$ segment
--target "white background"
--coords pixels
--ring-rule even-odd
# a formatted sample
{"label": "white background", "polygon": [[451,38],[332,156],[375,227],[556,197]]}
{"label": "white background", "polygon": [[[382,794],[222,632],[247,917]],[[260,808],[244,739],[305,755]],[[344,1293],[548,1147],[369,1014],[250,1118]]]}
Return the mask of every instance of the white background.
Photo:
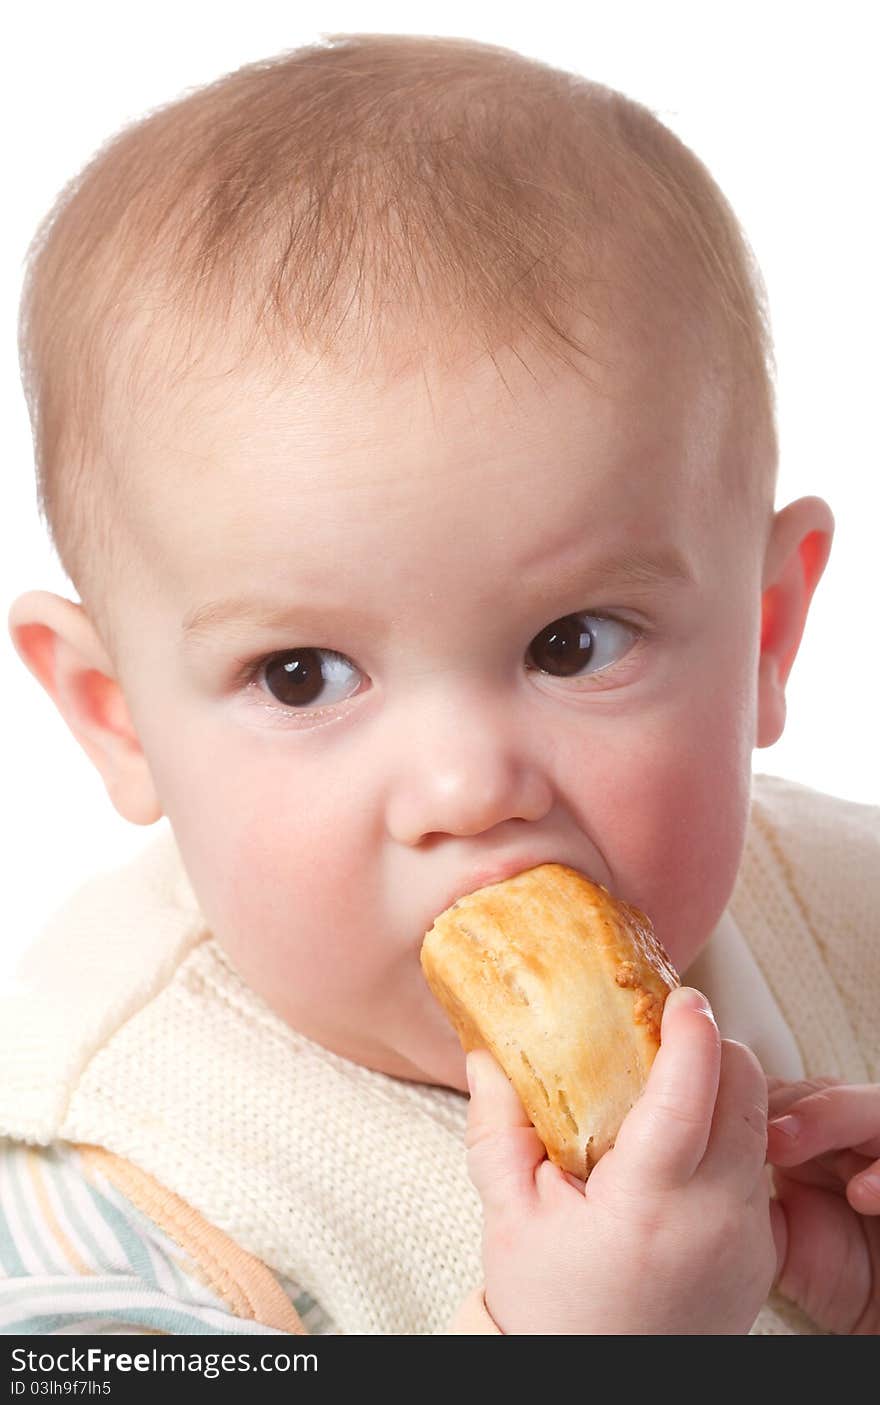
{"label": "white background", "polygon": [[[370,31],[451,34],[497,43],[610,84],[648,105],[696,151],[729,197],[754,248],[768,286],[779,368],[780,506],[798,495],[819,494],[830,502],[837,520],[836,541],[789,685],[789,724],[779,744],[754,755],[755,770],[770,771],[855,800],[880,803],[880,753],[875,738],[878,704],[878,437],[871,405],[877,403],[878,263],[876,74],[869,28],[877,9],[869,0],[828,3],[589,0],[515,7],[421,0],[417,7],[380,0],[310,5],[302,19],[295,4],[258,0],[232,4],[158,0],[144,6],[81,0],[74,6],[37,0],[6,20],[7,55],[1,92],[6,194],[0,237],[0,379],[5,449],[0,502],[0,605],[33,587],[74,594],[52,558],[36,513],[30,435],[17,369],[16,318],[25,249],[37,224],[62,186],[116,130],[145,112],[225,72],[335,32]],[[97,774],[4,634],[0,638],[2,696],[3,894],[7,916],[0,942],[1,970],[76,883],[142,847],[153,835],[118,818]]]}

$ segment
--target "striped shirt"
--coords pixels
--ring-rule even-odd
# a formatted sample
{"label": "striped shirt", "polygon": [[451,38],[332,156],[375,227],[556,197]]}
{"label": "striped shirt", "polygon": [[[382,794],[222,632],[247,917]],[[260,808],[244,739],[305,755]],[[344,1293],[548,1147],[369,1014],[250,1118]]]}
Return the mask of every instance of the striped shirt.
{"label": "striped shirt", "polygon": [[0,1138],[0,1331],[4,1334],[146,1334],[150,1335],[339,1334],[317,1303],[295,1283],[276,1276],[141,1171],[99,1150],[62,1144],[39,1148]]}

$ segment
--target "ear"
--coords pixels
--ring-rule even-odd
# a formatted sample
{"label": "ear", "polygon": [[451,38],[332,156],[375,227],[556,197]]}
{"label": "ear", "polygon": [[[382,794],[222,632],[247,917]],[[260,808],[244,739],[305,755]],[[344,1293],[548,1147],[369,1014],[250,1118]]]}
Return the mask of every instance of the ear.
{"label": "ear", "polygon": [[783,732],[786,717],[785,686],[800,644],[810,603],[829,556],[834,528],[834,519],[828,504],[815,496],[795,500],[775,515],[765,554],[762,593],[761,638],[758,689],[758,713],[756,747],[767,747],[776,742]]}
{"label": "ear", "polygon": [[145,825],[155,822],[162,814],[147,762],[138,740],[121,687],[115,677],[114,666],[82,606],[46,591],[33,591],[15,599],[9,614],[10,635],[21,658],[47,691],[72,732],[99,771],[115,808],[127,821]]}

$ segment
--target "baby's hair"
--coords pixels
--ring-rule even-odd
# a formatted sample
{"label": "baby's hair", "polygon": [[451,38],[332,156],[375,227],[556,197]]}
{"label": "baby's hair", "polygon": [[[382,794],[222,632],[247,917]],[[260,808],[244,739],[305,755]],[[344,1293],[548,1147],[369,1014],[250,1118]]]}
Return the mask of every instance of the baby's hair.
{"label": "baby's hair", "polygon": [[120,568],[127,479],[108,413],[110,403],[136,408],[143,388],[179,381],[196,363],[200,348],[218,343],[284,372],[303,349],[342,366],[405,368],[426,350],[450,364],[466,344],[489,353],[528,340],[588,374],[604,357],[603,327],[644,328],[640,309],[672,309],[683,344],[696,336],[702,364],[725,380],[750,429],[735,491],[772,507],[776,459],[772,348],[762,278],[733,212],[702,162],[646,108],[616,91],[503,48],[456,38],[359,34],[323,36],[320,42],[244,67],[153,111],[112,138],[62,191],[30,243],[19,325],[22,374],[33,429],[39,506],[63,567],[109,644],[103,585],[110,560]]}

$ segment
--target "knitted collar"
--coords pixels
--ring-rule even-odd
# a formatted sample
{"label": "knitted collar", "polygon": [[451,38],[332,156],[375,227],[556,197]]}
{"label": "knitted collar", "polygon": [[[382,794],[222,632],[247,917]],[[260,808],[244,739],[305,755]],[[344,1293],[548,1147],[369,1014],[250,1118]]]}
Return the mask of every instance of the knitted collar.
{"label": "knitted collar", "polygon": [[[23,965],[31,992],[12,1003],[0,1041],[9,1078],[0,1101],[0,1133],[32,1141],[62,1140],[99,1145],[136,1163],[279,1274],[311,1292],[344,1334],[431,1334],[440,1332],[481,1276],[481,1211],[467,1172],[463,1137],[467,1100],[455,1091],[402,1081],[359,1066],[317,1045],[286,1025],[240,978],[206,929],[170,831],[161,835],[125,869],[95,880],[71,900]],[[788,1030],[732,918],[713,933],[703,986],[717,1008],[723,1033],[768,1035],[761,1056],[780,1069]]]}
{"label": "knitted collar", "polygon": [[795,1039],[769,986],[730,911],[726,909],[707,943],[682,977],[683,982],[702,990],[710,1001],[722,1036],[745,1043],[754,1051],[767,1075],[796,1080],[805,1077],[803,1060]]}

